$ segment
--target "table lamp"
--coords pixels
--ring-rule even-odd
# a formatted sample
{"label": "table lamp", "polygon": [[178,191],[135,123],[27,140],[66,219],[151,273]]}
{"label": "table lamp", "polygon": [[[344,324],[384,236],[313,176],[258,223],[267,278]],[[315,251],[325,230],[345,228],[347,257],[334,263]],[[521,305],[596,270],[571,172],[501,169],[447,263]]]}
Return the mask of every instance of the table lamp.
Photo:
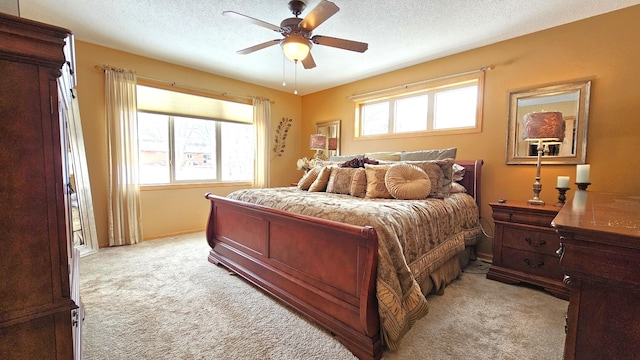
{"label": "table lamp", "polygon": [[322,134],[312,134],[310,138],[310,149],[316,151],[315,158],[317,159],[321,159],[324,157],[324,153],[326,149],[327,143],[326,136]]}
{"label": "table lamp", "polygon": [[565,128],[565,123],[563,120],[562,113],[558,112],[534,112],[524,115],[523,121],[524,127],[522,134],[522,139],[529,142],[533,142],[537,143],[537,164],[536,177],[533,186],[534,197],[528,201],[529,204],[536,205],[543,205],[546,203],[538,197],[542,188],[540,180],[541,159],[544,148],[544,143],[549,142],[562,142],[564,138]]}

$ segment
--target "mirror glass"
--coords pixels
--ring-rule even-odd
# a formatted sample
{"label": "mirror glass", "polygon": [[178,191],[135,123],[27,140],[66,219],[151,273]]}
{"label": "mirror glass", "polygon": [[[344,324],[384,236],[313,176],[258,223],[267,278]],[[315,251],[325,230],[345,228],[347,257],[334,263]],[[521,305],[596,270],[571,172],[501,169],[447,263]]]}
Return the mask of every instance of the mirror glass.
{"label": "mirror glass", "polygon": [[68,191],[70,195],[70,206],[72,221],[72,226],[71,230],[73,239],[74,247],[79,248],[81,257],[98,251],[98,244],[89,177],[83,138],[78,106],[77,97],[72,99],[71,106],[65,113],[66,127],[68,148],[67,159]]}
{"label": "mirror glass", "polygon": [[325,154],[326,152],[327,157],[340,155],[340,119],[331,121],[316,123],[316,133],[325,135],[327,137]]}
{"label": "mirror glass", "polygon": [[537,160],[536,144],[524,141],[521,137],[523,126],[523,118],[527,113],[555,111],[561,112],[566,125],[565,136],[563,142],[545,143],[542,164],[583,164],[586,160],[586,149],[588,121],[588,113],[590,90],[590,81],[550,86],[510,93],[509,110],[509,122],[507,138],[507,164],[535,164]]}

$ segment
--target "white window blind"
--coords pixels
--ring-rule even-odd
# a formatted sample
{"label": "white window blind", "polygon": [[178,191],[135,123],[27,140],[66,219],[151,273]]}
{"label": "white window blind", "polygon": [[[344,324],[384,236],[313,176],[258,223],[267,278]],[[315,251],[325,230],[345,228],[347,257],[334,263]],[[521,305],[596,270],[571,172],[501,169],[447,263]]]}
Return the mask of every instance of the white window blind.
{"label": "white window blind", "polygon": [[253,108],[251,105],[191,94],[146,86],[137,85],[137,102],[138,110],[166,114],[170,114],[187,117],[247,123],[253,123]]}

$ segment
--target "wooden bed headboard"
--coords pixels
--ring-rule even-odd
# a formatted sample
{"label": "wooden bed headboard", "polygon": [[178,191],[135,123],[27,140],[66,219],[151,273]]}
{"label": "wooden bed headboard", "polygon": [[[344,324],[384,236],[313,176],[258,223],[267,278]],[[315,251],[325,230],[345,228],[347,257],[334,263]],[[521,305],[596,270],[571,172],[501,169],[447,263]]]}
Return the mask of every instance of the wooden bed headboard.
{"label": "wooden bed headboard", "polygon": [[483,164],[483,160],[456,160],[456,164],[463,166],[465,168],[465,172],[462,180],[457,182],[464,186],[467,191],[476,201],[478,208],[481,208],[481,172]]}

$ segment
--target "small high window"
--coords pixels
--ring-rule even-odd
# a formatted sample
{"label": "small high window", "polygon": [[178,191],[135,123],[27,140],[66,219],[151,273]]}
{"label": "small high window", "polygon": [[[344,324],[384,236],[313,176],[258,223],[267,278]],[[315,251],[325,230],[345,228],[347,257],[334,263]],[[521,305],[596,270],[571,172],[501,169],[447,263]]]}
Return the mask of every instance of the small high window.
{"label": "small high window", "polygon": [[418,134],[422,135],[452,133],[477,132],[481,130],[482,108],[482,95],[484,72],[477,72],[470,75],[452,77],[436,82],[426,82],[422,85],[373,93],[368,97],[355,98],[357,114],[356,119],[357,137],[386,136],[392,136],[402,134]]}

